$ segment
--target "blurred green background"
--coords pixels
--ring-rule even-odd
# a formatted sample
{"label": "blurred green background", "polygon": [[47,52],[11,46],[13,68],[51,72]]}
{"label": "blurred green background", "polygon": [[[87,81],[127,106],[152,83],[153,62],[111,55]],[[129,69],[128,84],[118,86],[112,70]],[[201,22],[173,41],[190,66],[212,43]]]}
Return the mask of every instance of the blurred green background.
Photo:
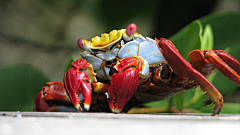
{"label": "blurred green background", "polygon": [[[70,55],[79,58],[79,49],[76,42],[80,38],[84,38],[88,40],[97,35],[108,32],[114,29],[120,29],[124,28],[130,23],[136,23],[138,27],[137,32],[144,36],[161,38],[162,37],[169,38],[194,20],[199,19],[202,25],[203,30],[207,23],[211,25],[214,37],[214,49],[228,49],[226,50],[240,61],[240,54],[240,1],[234,0],[156,0],[149,1],[143,0],[114,1],[112,0],[70,0],[66,1],[62,0],[26,0],[22,1],[18,0],[0,0],[0,111],[32,111],[33,102],[36,95],[46,83],[46,81],[62,81],[64,73],[64,65]],[[234,103],[232,108],[238,113],[240,100],[240,94],[239,87],[225,78],[221,74],[217,74],[213,81],[214,84],[224,96],[224,101],[228,103]],[[201,99],[201,106],[211,104],[210,100],[206,100]],[[145,106],[152,107],[161,106],[162,102]],[[194,94],[194,90],[188,94],[190,98],[183,102],[188,102]],[[192,108],[200,110],[200,106]]]}

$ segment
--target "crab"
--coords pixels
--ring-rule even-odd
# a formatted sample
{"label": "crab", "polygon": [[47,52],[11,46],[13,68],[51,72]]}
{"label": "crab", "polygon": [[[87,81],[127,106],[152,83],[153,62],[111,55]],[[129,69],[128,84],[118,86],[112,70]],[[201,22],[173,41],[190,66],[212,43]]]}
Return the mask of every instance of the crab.
{"label": "crab", "polygon": [[78,46],[85,51],[80,53],[81,58],[71,63],[72,67],[68,69],[65,74],[63,82],[49,82],[47,86],[43,87],[36,97],[34,104],[34,111],[69,111],[92,112],[115,112],[113,113],[127,112],[133,107],[146,103],[163,100],[169,98],[198,86],[202,89],[215,104],[213,115],[220,113],[223,106],[223,98],[221,94],[213,84],[206,79],[209,75],[218,70],[233,82],[240,86],[240,63],[231,55],[221,50],[211,51],[213,50],[194,50],[189,53],[190,64],[180,54],[171,41],[164,38],[159,39],[152,39],[141,35],[136,32],[137,27],[134,23],[128,25],[127,29],[113,30],[109,34],[103,33],[101,37],[97,36],[88,41],[84,39],[78,39]]}

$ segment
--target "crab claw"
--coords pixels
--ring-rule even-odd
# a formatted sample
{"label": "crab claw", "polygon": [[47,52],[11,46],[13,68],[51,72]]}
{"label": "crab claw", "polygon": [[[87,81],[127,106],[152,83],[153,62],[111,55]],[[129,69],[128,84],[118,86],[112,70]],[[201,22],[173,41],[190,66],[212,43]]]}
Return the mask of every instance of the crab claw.
{"label": "crab claw", "polygon": [[119,73],[114,73],[111,78],[111,85],[107,93],[108,100],[110,108],[111,108],[112,112],[118,113],[122,110],[124,106],[133,95],[138,86],[139,80],[138,61],[136,58],[129,57],[121,60],[120,63],[115,66],[115,68],[118,72]]}
{"label": "crab claw", "polygon": [[181,71],[183,73],[191,79],[194,80],[195,83],[200,86],[200,87],[215,103],[214,112],[213,110],[213,115],[218,114],[219,114],[222,108],[223,104],[223,98],[221,94],[215,87],[212,83],[207,80],[205,76],[191,66],[191,64],[184,59],[180,54],[173,44],[172,45],[171,41],[162,38],[159,40],[156,39],[157,44],[164,57],[172,68],[173,68],[174,72],[176,71],[179,72]]}
{"label": "crab claw", "polygon": [[45,101],[45,93],[44,95],[45,91],[45,88],[49,88],[46,86],[45,85],[37,95],[34,101],[33,110],[35,113],[37,111],[44,112],[48,111],[49,107],[47,105]]}
{"label": "crab claw", "polygon": [[90,108],[92,93],[91,83],[94,81],[96,81],[92,67],[90,63],[83,59],[80,59],[73,62],[72,63],[72,68],[69,68],[65,74],[64,79],[64,85],[68,95],[70,99],[73,103],[77,110],[82,111],[82,109],[80,105],[80,102],[79,95],[82,93],[84,100],[84,108],[87,110],[91,109]]}
{"label": "crab claw", "polygon": [[59,82],[48,82],[46,83],[50,86],[44,86],[41,90],[37,95],[34,102],[33,111],[39,111],[43,112],[50,111],[60,111],[60,106],[58,106],[53,103],[46,104],[48,103],[45,102],[51,101],[55,101],[65,103],[66,105],[70,103],[72,103],[71,102],[65,91],[63,83]]}

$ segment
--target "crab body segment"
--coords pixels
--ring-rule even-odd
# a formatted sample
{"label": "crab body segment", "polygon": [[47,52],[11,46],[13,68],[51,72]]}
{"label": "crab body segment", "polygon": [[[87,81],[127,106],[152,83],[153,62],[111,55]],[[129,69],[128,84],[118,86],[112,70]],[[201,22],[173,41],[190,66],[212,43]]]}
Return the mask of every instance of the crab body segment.
{"label": "crab body segment", "polygon": [[[114,30],[107,34],[102,34],[101,37],[96,36],[89,41],[82,39],[77,40],[80,48],[86,50],[80,54],[82,58],[73,62],[71,67],[66,73],[64,79],[65,95],[65,99],[70,100],[78,111],[102,111],[107,112],[111,111],[117,113],[122,112],[126,112],[133,107],[142,104],[166,99],[184,91],[200,86],[203,91],[215,102],[215,106],[213,114],[219,114],[223,105],[223,99],[221,93],[205,78],[218,69],[222,73],[231,80],[240,86],[240,63],[229,54],[222,51],[213,51],[207,50],[203,51],[197,50],[192,51],[189,55],[191,64],[182,57],[171,41],[167,40],[163,38],[154,40],[136,33],[137,28],[135,24],[130,24],[126,29]],[[51,106],[47,103],[46,94],[42,89],[35,99],[34,107],[34,111],[48,111]],[[59,91],[56,86],[54,92]],[[83,110],[81,106],[85,106]]]}

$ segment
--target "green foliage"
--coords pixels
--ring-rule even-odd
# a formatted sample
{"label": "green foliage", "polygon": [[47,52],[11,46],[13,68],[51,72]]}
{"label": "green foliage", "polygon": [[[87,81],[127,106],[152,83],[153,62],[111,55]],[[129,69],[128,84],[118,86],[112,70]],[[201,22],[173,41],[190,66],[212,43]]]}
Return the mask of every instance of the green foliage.
{"label": "green foliage", "polygon": [[34,100],[37,94],[41,89],[49,80],[42,72],[35,68],[28,65],[23,65],[17,64],[19,65],[14,65],[0,69],[0,111],[32,111],[33,107]]}
{"label": "green foliage", "polygon": [[202,44],[200,49],[203,50],[213,50],[214,44],[214,39],[212,29],[210,24],[207,24],[204,30],[204,32],[202,38]]}
{"label": "green foliage", "polygon": [[196,49],[200,49],[201,44],[202,40],[201,38],[202,32],[202,26],[200,21],[199,20],[195,20],[197,21],[194,21],[185,27],[176,34],[169,38],[173,43],[176,47],[180,53],[185,59],[189,60],[188,55],[191,51]]}

